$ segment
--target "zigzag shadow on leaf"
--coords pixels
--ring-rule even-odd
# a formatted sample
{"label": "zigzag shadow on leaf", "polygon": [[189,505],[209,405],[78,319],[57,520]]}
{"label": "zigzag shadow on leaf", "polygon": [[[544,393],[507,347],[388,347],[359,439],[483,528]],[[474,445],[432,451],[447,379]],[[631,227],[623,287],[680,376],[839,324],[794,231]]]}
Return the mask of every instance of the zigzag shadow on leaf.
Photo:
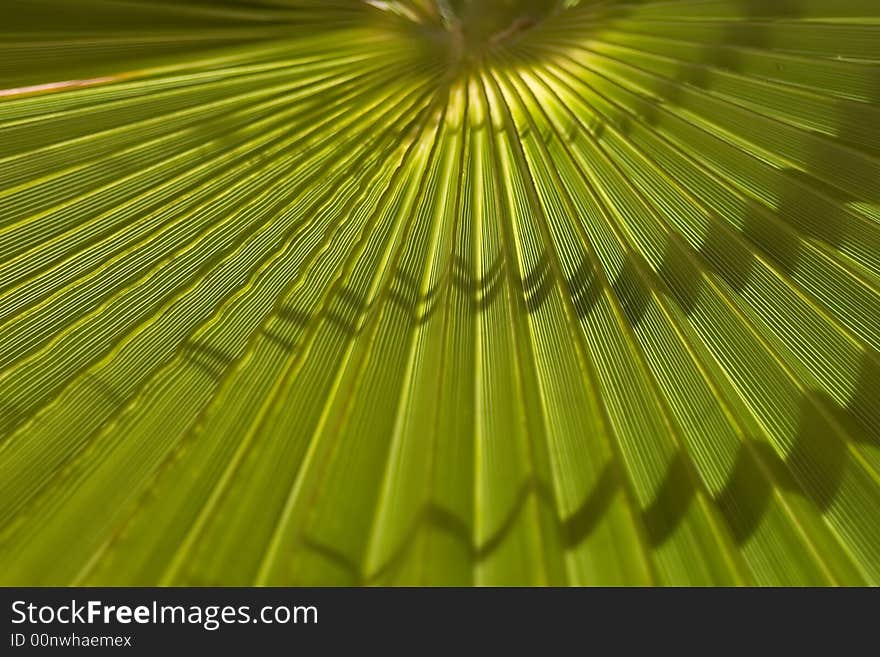
{"label": "zigzag shadow on leaf", "polygon": [[[836,497],[848,467],[846,445],[833,437],[823,416],[819,413],[813,399],[803,398],[796,437],[784,459],[766,442],[754,439],[740,445],[734,463],[720,492],[713,497],[703,490],[726,525],[735,544],[741,546],[748,542],[758,529],[777,489],[803,496],[814,504],[819,512],[826,512]],[[392,578],[403,563],[422,531],[429,527],[452,537],[467,551],[474,563],[481,563],[493,555],[508,538],[525,506],[532,496],[542,505],[553,510],[554,526],[561,545],[568,549],[577,548],[598,526],[616,496],[622,491],[624,474],[613,460],[603,468],[592,489],[575,511],[565,517],[559,516],[551,487],[533,476],[525,480],[496,530],[483,542],[475,544],[470,524],[436,503],[426,504],[392,553],[375,572],[364,574],[356,560],[313,536],[302,536],[303,546],[324,556],[348,574],[353,584],[372,584]],[[687,474],[689,455],[679,451],[673,456],[651,503],[636,514],[651,548],[658,548],[672,538],[698,494]]]}
{"label": "zigzag shadow on leaf", "polygon": [[227,369],[236,361],[235,357],[212,345],[203,340],[191,339],[184,343],[181,349],[184,359],[206,374],[212,379],[219,380]]}
{"label": "zigzag shadow on leaf", "polygon": [[[456,257],[452,259],[452,265],[425,294],[420,294],[418,283],[398,270],[393,276],[387,295],[387,302],[403,310],[410,319],[410,328],[414,329],[428,321],[443,305],[443,295],[450,283],[471,299],[471,308],[480,314],[496,302],[505,285],[505,261],[499,253],[484,275],[479,278],[469,271],[463,259]],[[301,329],[314,322],[326,321],[336,326],[347,340],[356,339],[364,320],[369,313],[380,310],[382,306],[374,301],[368,304],[365,298],[347,287],[341,287],[330,302],[317,311],[309,312],[286,302],[276,314],[279,319]],[[545,256],[534,271],[522,278],[513,279],[518,283],[515,293],[523,306],[534,312],[541,306],[555,285]],[[295,349],[296,345],[280,335],[264,329],[262,334],[288,351]]]}
{"label": "zigzag shadow on leaf", "polygon": [[[851,153],[850,148],[876,155],[880,139],[880,124],[877,120],[876,105],[880,100],[880,67],[876,67],[870,81],[872,105],[841,99],[833,101],[839,116],[835,137],[806,130],[801,131],[809,150],[805,171],[784,168],[776,177],[780,184],[776,215],[807,235],[838,248],[852,222],[842,208],[848,204],[859,201],[877,203],[880,199],[880,181],[860,157]],[[760,50],[771,49],[773,31],[781,28],[773,21],[797,19],[803,14],[802,3],[794,0],[766,3],[761,0],[740,0],[744,18],[726,25],[721,40],[707,45],[697,63],[683,62],[675,78],[659,78],[654,81],[654,92],[670,107],[687,107],[683,97],[689,86],[709,92],[714,72],[738,73],[744,70],[742,48]],[[776,244],[781,254],[779,264],[786,270],[796,258],[797,246],[790,237],[761,222],[760,225],[747,223],[746,229],[767,243]],[[866,191],[864,198],[858,198],[821,180],[821,175],[832,170],[838,178]],[[647,126],[659,123],[661,106],[657,103],[640,102],[641,118]],[[624,136],[628,133],[630,118],[618,116],[618,128]]]}

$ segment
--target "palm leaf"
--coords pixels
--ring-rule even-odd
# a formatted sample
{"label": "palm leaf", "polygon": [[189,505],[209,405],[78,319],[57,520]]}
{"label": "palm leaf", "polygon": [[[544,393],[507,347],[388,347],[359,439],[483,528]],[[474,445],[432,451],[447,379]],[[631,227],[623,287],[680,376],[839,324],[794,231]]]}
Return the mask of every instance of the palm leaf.
{"label": "palm leaf", "polygon": [[785,584],[878,584],[880,577],[880,9],[875,0],[586,0],[582,2],[389,2],[278,0],[6,0],[0,9],[0,554],[4,584]]}

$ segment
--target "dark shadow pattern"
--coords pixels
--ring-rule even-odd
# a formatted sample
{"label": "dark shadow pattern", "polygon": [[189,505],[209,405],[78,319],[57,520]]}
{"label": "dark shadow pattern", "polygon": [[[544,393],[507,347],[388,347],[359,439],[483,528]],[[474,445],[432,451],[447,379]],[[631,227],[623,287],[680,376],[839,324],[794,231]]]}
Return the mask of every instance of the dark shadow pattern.
{"label": "dark shadow pattern", "polygon": [[[858,442],[880,448],[880,362],[875,353],[864,353],[862,359],[859,374],[853,391],[845,408],[839,409],[838,417],[841,422]],[[831,408],[838,408],[834,404]]]}
{"label": "dark shadow pattern", "polygon": [[519,298],[524,299],[525,309],[530,314],[537,312],[544,304],[555,287],[555,282],[549,260],[546,253],[541,254],[540,258],[531,271],[519,281],[522,287],[522,293]]}
{"label": "dark shadow pattern", "polygon": [[225,371],[235,362],[236,358],[202,340],[191,339],[183,344],[181,351],[184,359],[216,381],[221,379]]}
{"label": "dark shadow pattern", "polygon": [[6,400],[0,398],[0,437],[0,445],[4,442],[9,433],[26,420],[28,416],[27,412],[21,407]]}
{"label": "dark shadow pattern", "polygon": [[[721,491],[715,497],[703,490],[726,525],[735,544],[741,547],[753,536],[770,506],[775,490],[801,495],[811,500],[822,513],[828,509],[838,492],[847,468],[846,444],[833,435],[827,421],[810,398],[803,398],[796,438],[786,457],[782,459],[767,442],[750,439],[739,446],[732,468]],[[567,549],[576,548],[594,531],[623,487],[626,476],[613,461],[603,468],[590,492],[575,511],[563,519],[557,515],[553,492],[549,485],[533,477],[524,482],[504,518],[491,536],[479,545],[474,544],[471,526],[450,511],[432,503],[425,505],[398,546],[378,570],[364,577],[356,560],[310,537],[303,537],[305,547],[322,554],[350,575],[352,584],[373,584],[391,575],[402,563],[423,528],[430,527],[451,536],[466,549],[475,563],[482,563],[499,549],[515,526],[518,517],[532,495],[546,509],[550,509],[559,543]],[[691,458],[683,451],[673,456],[651,503],[638,514],[650,548],[658,548],[672,537],[699,493],[689,472]]]}
{"label": "dark shadow pattern", "polygon": [[625,316],[631,327],[636,328],[641,324],[645,316],[651,297],[651,289],[640,272],[647,270],[647,264],[641,254],[630,252],[624,264],[611,283],[612,288],[619,301]]}
{"label": "dark shadow pattern", "polygon": [[567,283],[568,292],[573,304],[576,314],[582,319],[586,318],[600,299],[602,294],[602,287],[596,271],[595,265],[585,257]]}
{"label": "dark shadow pattern", "polygon": [[[765,173],[775,181],[777,202],[774,211],[757,210],[747,214],[743,235],[769,256],[782,272],[790,272],[797,262],[803,236],[840,248],[845,241],[860,250],[860,256],[869,259],[876,269],[880,264],[872,254],[879,245],[876,230],[870,226],[864,226],[846,210],[846,204],[861,200],[875,202],[880,198],[880,182],[869,162],[848,149],[872,153],[880,142],[880,122],[875,103],[880,103],[880,66],[871,79],[872,105],[842,100],[835,105],[839,110],[839,128],[835,137],[802,129],[803,143],[810,154],[804,171],[789,168],[776,171],[766,167]],[[781,29],[779,21],[796,20],[804,14],[800,0],[780,0],[773,2],[758,0],[741,0],[742,20],[729,22],[720,41],[707,45],[697,63],[683,62],[675,78],[658,77],[652,80],[653,92],[662,100],[662,104],[643,98],[634,99],[633,108],[647,125],[654,126],[660,121],[662,105],[687,107],[683,97],[689,88],[711,90],[713,72],[739,73],[744,70],[743,49],[768,50],[773,44],[773,32]],[[866,190],[866,195],[860,199],[822,180],[822,173],[834,170],[836,178],[849,181],[852,187]],[[624,136],[628,134],[631,120],[624,115],[610,117]],[[628,12],[619,14],[625,18]]]}

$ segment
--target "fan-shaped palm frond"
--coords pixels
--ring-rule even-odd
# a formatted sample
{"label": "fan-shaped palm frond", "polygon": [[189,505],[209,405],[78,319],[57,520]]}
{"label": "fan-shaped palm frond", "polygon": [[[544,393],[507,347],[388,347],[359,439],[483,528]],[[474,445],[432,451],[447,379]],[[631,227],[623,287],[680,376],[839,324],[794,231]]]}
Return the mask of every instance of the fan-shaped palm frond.
{"label": "fan-shaped palm frond", "polygon": [[875,0],[586,0],[579,2],[376,0],[4,0],[0,12],[0,549],[5,584],[878,584],[880,576],[880,7]]}

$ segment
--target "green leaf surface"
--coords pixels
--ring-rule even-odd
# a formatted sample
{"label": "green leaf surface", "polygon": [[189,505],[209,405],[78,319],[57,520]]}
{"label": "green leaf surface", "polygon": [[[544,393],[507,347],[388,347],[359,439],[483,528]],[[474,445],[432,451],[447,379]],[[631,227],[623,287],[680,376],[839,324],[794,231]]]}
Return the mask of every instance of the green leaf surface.
{"label": "green leaf surface", "polygon": [[14,585],[877,585],[880,581],[880,5],[874,0],[626,0],[543,1],[173,0],[4,0],[0,16],[0,584]]}

